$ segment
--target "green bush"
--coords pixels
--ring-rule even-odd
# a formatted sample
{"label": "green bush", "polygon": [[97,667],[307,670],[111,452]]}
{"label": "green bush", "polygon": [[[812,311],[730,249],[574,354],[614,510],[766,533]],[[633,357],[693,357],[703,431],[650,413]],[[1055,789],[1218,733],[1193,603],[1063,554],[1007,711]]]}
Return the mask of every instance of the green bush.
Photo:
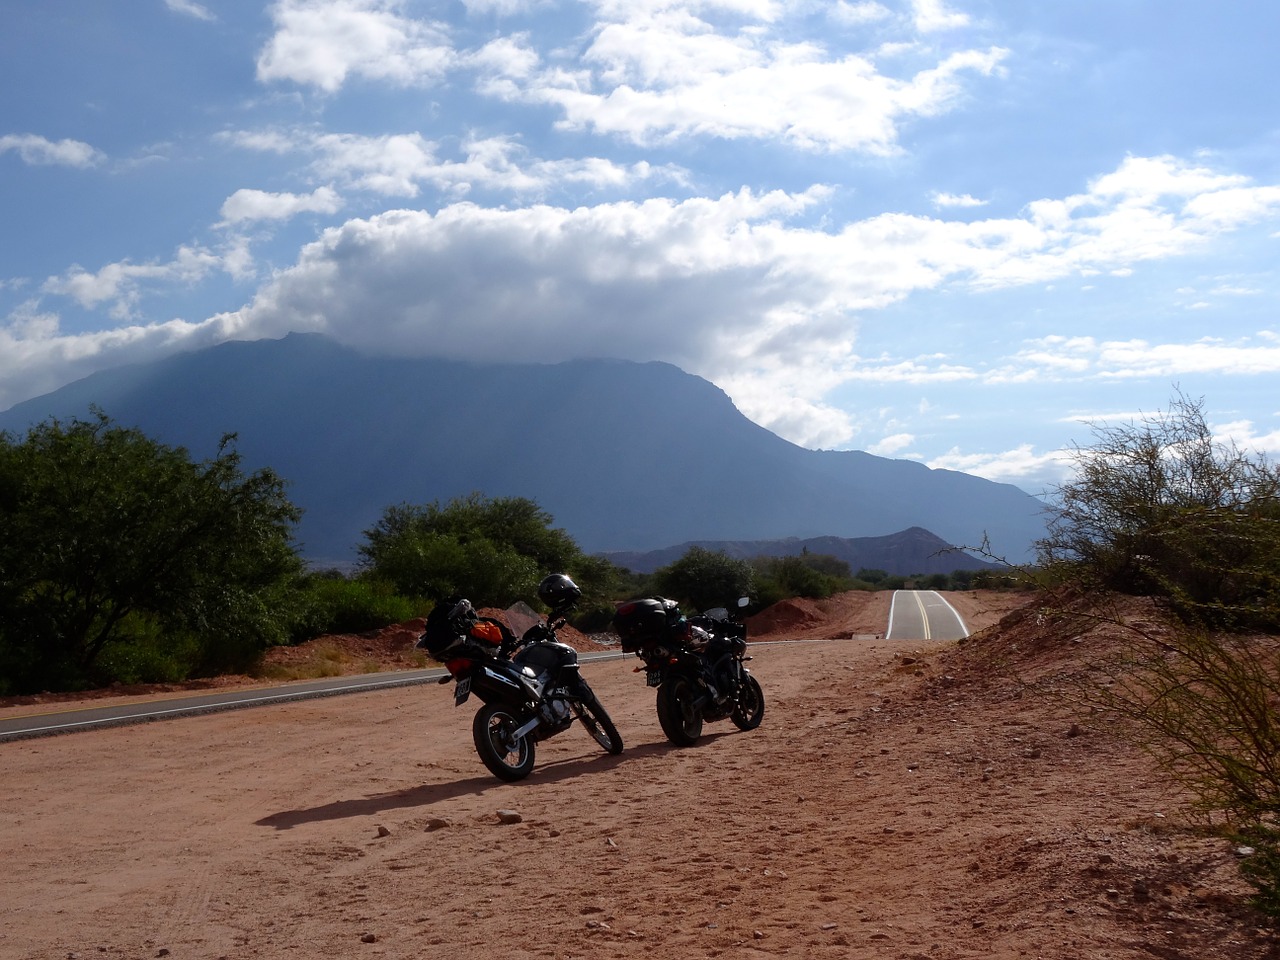
{"label": "green bush", "polygon": [[376,579],[321,576],[306,577],[299,585],[298,610],[290,632],[290,641],[296,643],[327,634],[364,632],[425,616],[430,602],[400,595],[391,584]]}
{"label": "green bush", "polygon": [[119,641],[106,649],[101,656],[100,668],[103,674],[112,677],[113,682],[125,684],[158,683],[176,683],[188,679],[193,672],[192,665],[200,659],[200,640],[191,634],[178,634],[164,629],[156,622],[137,615],[130,617]]}
{"label": "green bush", "polygon": [[[825,598],[852,586],[847,564],[830,557],[805,554],[795,556],[773,557],[757,557],[752,562],[756,577],[757,590],[756,599],[764,606],[789,597]],[[836,566],[827,561],[835,561]]]}
{"label": "green bush", "polygon": [[1231,629],[1280,629],[1280,471],[1263,457],[1253,456],[1215,438],[1206,421],[1202,405],[1178,395],[1167,411],[1130,424],[1094,428],[1095,445],[1074,450],[1075,477],[1058,489],[1047,536],[1037,546],[1042,568],[1065,567],[1074,578],[1094,586],[1126,593],[1160,595],[1187,621]]}

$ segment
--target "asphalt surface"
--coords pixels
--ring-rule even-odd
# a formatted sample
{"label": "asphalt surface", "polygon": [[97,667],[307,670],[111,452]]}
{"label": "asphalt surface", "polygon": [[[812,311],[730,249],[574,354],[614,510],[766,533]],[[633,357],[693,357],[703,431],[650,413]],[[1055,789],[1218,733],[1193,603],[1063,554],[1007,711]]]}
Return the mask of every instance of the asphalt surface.
{"label": "asphalt surface", "polygon": [[902,640],[957,640],[966,637],[969,631],[958,613],[939,593],[932,591],[899,590],[894,593],[891,605],[889,625],[885,639]]}
{"label": "asphalt surface", "polygon": [[[0,719],[0,742],[162,720],[219,711],[277,704],[316,698],[437,682],[447,673],[443,668],[368,674],[297,682],[286,685],[189,696],[155,698],[126,705],[90,706],[67,710],[34,708],[32,713]],[[584,653],[579,658],[584,661],[622,657],[621,652]]]}

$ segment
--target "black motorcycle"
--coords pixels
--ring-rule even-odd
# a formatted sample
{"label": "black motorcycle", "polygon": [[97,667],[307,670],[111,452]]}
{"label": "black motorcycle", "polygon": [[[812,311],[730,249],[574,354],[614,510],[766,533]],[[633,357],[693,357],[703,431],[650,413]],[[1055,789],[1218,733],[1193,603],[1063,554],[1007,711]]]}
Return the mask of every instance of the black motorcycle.
{"label": "black motorcycle", "polygon": [[455,706],[463,705],[473,693],[483,702],[472,723],[474,743],[481,760],[494,775],[507,782],[527,778],[535,763],[535,744],[568,729],[578,719],[601,748],[614,755],[623,752],[623,741],[610,717],[579,670],[577,650],[559,641],[556,631],[567,623],[567,614],[581,593],[568,577],[556,575],[543,581],[538,594],[552,609],[547,622],[534,624],[518,639],[501,621],[477,616],[469,601],[453,598],[438,607],[442,611],[434,625],[429,616],[427,628],[417,645],[444,664],[449,673],[439,683],[455,682]]}
{"label": "black motorcycle", "polygon": [[[674,601],[652,598],[623,604],[615,613],[614,630],[620,635],[623,651],[634,652],[644,665],[647,686],[657,688],[656,707],[660,724],[669,741],[678,746],[690,746],[700,739],[703,723],[729,719],[742,731],[754,730],[763,720],[765,705],[761,686],[746,667],[746,625],[726,608],[716,608],[690,618],[683,617]],[[739,610],[749,604],[749,597],[738,600]]]}

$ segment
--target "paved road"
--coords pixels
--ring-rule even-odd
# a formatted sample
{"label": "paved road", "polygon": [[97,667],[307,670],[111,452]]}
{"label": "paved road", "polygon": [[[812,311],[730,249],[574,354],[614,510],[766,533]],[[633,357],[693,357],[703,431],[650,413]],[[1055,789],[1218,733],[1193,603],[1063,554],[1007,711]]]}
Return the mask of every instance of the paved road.
{"label": "paved road", "polygon": [[289,685],[194,696],[184,696],[149,700],[132,704],[103,707],[83,707],[73,711],[39,712],[0,719],[0,741],[69,732],[190,715],[201,713],[286,702],[347,693],[432,682],[445,673],[442,669],[434,669],[342,677],[294,683]]}
{"label": "paved road", "polygon": [[[433,669],[370,674],[298,682],[283,686],[192,696],[184,696],[149,700],[132,704],[81,708],[71,711],[33,709],[29,714],[0,718],[0,742],[199,714],[204,713],[435,682],[447,673],[441,667]],[[582,653],[580,660],[585,661],[622,657],[620,653]]]}
{"label": "paved road", "polygon": [[969,632],[961,617],[949,603],[936,591],[899,590],[894,592],[891,605],[890,618],[886,639],[905,640],[955,640],[965,638]]}

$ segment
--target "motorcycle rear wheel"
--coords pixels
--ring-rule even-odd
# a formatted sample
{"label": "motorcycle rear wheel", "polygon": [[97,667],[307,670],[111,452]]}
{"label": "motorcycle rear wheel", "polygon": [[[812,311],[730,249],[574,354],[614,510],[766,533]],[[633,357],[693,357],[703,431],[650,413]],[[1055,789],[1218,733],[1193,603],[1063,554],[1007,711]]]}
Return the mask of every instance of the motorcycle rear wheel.
{"label": "motorcycle rear wheel", "polygon": [[701,735],[703,723],[702,711],[695,705],[698,697],[697,688],[685,677],[675,675],[659,686],[656,703],[658,717],[663,731],[672,744],[683,747],[693,745]]}
{"label": "motorcycle rear wheel", "polygon": [[612,755],[620,754],[623,749],[623,741],[614,723],[593,692],[589,688],[584,691],[583,697],[579,705],[579,719],[590,735],[606,752]]}
{"label": "motorcycle rear wheel", "polygon": [[500,705],[486,704],[477,713],[473,721],[473,739],[478,755],[490,772],[504,781],[513,782],[526,778],[533,769],[535,758],[535,744],[526,736],[512,744],[509,739],[510,733],[519,727],[517,719]]}
{"label": "motorcycle rear wheel", "polygon": [[761,724],[765,711],[764,695],[758,681],[747,673],[737,695],[737,700],[731,716],[732,721],[740,730],[747,731],[755,729]]}

